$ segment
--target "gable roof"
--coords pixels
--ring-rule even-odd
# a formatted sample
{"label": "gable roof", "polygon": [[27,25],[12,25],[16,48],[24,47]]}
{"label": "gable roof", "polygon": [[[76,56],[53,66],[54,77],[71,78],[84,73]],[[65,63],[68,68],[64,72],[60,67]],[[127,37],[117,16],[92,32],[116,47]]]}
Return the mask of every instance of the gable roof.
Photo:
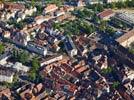
{"label": "gable roof", "polygon": [[130,38],[130,37],[134,36],[134,29],[126,33],[117,39],[115,40],[120,43],[124,42]]}
{"label": "gable roof", "polygon": [[24,10],[25,8],[26,7],[22,4],[18,3],[8,3],[10,2],[6,3],[5,2],[4,6],[6,9],[11,10]]}
{"label": "gable roof", "polygon": [[44,9],[46,13],[57,10],[59,8],[55,5],[57,4],[48,4]]}
{"label": "gable roof", "polygon": [[98,15],[100,18],[104,18],[114,13],[111,9],[106,9],[108,10],[104,10],[104,11],[99,13]]}

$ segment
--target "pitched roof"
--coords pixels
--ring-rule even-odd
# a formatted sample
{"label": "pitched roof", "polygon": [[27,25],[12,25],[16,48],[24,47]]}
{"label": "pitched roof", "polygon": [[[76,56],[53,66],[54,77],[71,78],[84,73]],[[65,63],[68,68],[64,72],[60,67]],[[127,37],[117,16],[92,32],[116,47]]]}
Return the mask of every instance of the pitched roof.
{"label": "pitched roof", "polygon": [[10,2],[6,3],[5,2],[4,6],[6,9],[11,10],[24,10],[25,8],[26,7],[22,4],[18,3],[8,3]]}
{"label": "pitched roof", "polygon": [[1,91],[0,93],[0,97],[2,97],[3,94],[8,97],[10,98],[11,94],[11,92],[9,88],[6,89]]}
{"label": "pitched roof", "polygon": [[117,39],[115,40],[120,43],[124,42],[130,38],[130,37],[134,36],[134,29],[126,33]]}
{"label": "pitched roof", "polygon": [[104,10],[104,11],[99,13],[98,16],[101,18],[103,18],[108,16],[114,13],[111,9],[106,9],[108,10]]}
{"label": "pitched roof", "polygon": [[80,67],[77,69],[76,68],[76,72],[81,73],[85,71],[86,70],[88,69],[84,66],[82,66]]}
{"label": "pitched roof", "polygon": [[50,12],[55,10],[59,8],[55,5],[57,4],[49,4],[43,9],[47,12]]}

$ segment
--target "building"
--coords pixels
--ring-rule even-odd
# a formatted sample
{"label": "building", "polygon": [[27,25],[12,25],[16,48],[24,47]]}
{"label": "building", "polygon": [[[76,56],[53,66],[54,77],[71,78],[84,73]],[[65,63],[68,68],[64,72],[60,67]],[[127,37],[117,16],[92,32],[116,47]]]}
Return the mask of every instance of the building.
{"label": "building", "polygon": [[27,46],[26,46],[28,50],[30,50],[31,51],[39,54],[45,56],[47,55],[47,48],[43,46],[37,44],[33,42],[28,42]]}
{"label": "building", "polygon": [[8,68],[1,68],[4,66],[1,66],[0,69],[0,82],[5,82],[12,83],[13,81],[14,72]]}
{"label": "building", "polygon": [[28,41],[30,41],[30,36],[27,34],[21,31],[22,32],[17,32],[14,36],[13,35],[11,39],[15,44],[23,46],[26,46]]}
{"label": "building", "polygon": [[2,34],[3,37],[6,38],[10,38],[11,33],[8,31],[4,31]]}
{"label": "building", "polygon": [[104,2],[109,3],[122,1],[123,2],[127,0],[104,0]]}
{"label": "building", "polygon": [[82,45],[81,45],[77,43],[76,46],[78,50],[78,53],[80,53],[80,55],[84,56],[88,51],[88,49]]}
{"label": "building", "polygon": [[69,56],[70,55],[72,57],[78,54],[76,53],[78,52],[77,49],[74,44],[72,39],[70,38],[72,37],[67,36],[66,40],[64,42],[65,48]]}
{"label": "building", "polygon": [[66,20],[70,21],[71,19],[71,21],[75,19],[75,16],[73,16],[69,14],[66,13],[66,14],[60,16],[55,18],[55,22],[61,22],[65,20]]}
{"label": "building", "polygon": [[9,88],[5,89],[0,92],[0,99],[3,100],[11,100],[11,92]]}
{"label": "building", "polygon": [[105,55],[99,55],[92,58],[96,61],[95,62],[96,66],[100,68],[98,69],[107,69],[108,65],[108,57]]}
{"label": "building", "polygon": [[11,56],[12,55],[8,53],[4,53],[4,54],[0,56],[0,65],[3,65],[7,63],[7,58],[8,60]]}
{"label": "building", "polygon": [[37,16],[35,19],[36,23],[40,25],[42,23],[45,21],[44,16]]}
{"label": "building", "polygon": [[25,10],[25,5],[18,3],[8,3],[10,2],[4,4],[4,8],[11,11],[17,11],[22,10],[20,11]]}
{"label": "building", "polygon": [[37,16],[35,19],[36,24],[40,25],[42,23],[45,21],[47,21],[53,18],[53,16],[48,15],[44,16],[40,15],[42,16]]}
{"label": "building", "polygon": [[65,14],[64,8],[60,8],[60,9],[54,12],[54,14],[57,18],[58,17]]}
{"label": "building", "polygon": [[48,4],[44,9],[43,14],[45,14],[53,12],[57,10],[59,8],[55,5],[57,4]]}
{"label": "building", "polygon": [[122,12],[124,13],[117,13],[114,18],[116,18],[116,19],[121,21],[132,27],[134,27],[134,13]]}
{"label": "building", "polygon": [[121,44],[121,45],[125,47],[129,47],[129,46],[133,41],[134,43],[134,29],[132,29],[132,30],[126,33],[120,37],[115,40]]}
{"label": "building", "polygon": [[74,69],[75,71],[81,74],[82,73],[86,72],[88,69],[85,65],[83,66],[79,66]]}
{"label": "building", "polygon": [[99,4],[97,3],[103,4],[103,1],[101,0],[85,0],[87,4]]}
{"label": "building", "polygon": [[64,9],[66,12],[73,11],[74,11],[74,7],[72,6],[64,5]]}
{"label": "building", "polygon": [[77,0],[77,7],[81,7],[85,6],[85,1],[83,0]]}
{"label": "building", "polygon": [[37,9],[36,7],[31,7],[30,9],[26,9],[24,12],[25,15],[30,15],[31,16],[35,11],[36,13]]}
{"label": "building", "polygon": [[104,10],[103,12],[101,12],[98,14],[97,15],[100,19],[107,20],[111,17],[112,17],[116,14],[111,10],[113,9],[108,9]]}
{"label": "building", "polygon": [[128,78],[131,82],[134,78],[134,71],[132,69],[126,68],[124,70],[125,74],[124,72],[124,79],[122,80],[128,80]]}
{"label": "building", "polygon": [[4,7],[4,4],[0,1],[0,9],[1,11]]}
{"label": "building", "polygon": [[57,55],[55,56],[49,57],[45,59],[44,59],[40,62],[40,66],[42,66],[47,65],[52,63],[63,59],[63,55]]}
{"label": "building", "polygon": [[17,92],[21,98],[21,99],[26,100],[40,100],[46,97],[46,95],[47,97],[46,92],[44,88],[44,85],[41,83],[37,84],[27,84],[22,87],[21,86],[18,90],[17,88]]}
{"label": "building", "polygon": [[28,72],[30,69],[30,67],[22,65],[22,63],[17,62],[13,65],[13,69],[14,68],[18,71]]}

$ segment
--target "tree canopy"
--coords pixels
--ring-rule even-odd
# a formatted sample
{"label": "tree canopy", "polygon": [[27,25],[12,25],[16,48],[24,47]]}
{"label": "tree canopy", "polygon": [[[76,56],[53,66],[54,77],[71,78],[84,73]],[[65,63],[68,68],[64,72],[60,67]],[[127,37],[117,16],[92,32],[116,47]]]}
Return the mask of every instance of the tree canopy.
{"label": "tree canopy", "polygon": [[0,43],[0,54],[2,54],[3,53],[5,49],[3,44]]}
{"label": "tree canopy", "polygon": [[117,88],[118,87],[120,83],[117,81],[115,82],[113,82],[112,86],[113,88]]}
{"label": "tree canopy", "polygon": [[61,6],[64,2],[64,0],[45,0],[45,1],[47,4],[52,3],[58,5],[56,6]]}
{"label": "tree canopy", "polygon": [[108,69],[103,69],[102,72],[104,74],[108,74],[112,72],[114,70],[110,67],[106,68]]}
{"label": "tree canopy", "polygon": [[23,52],[18,55],[18,60],[23,64],[24,64],[28,61],[29,57],[29,54],[25,52]]}
{"label": "tree canopy", "polygon": [[13,49],[12,53],[12,57],[16,60],[22,63],[23,64],[24,64],[28,63],[29,59],[29,55],[28,52],[23,51],[19,52],[18,50]]}
{"label": "tree canopy", "polygon": [[38,71],[40,67],[38,59],[34,58],[33,59],[31,62],[31,65],[32,67],[29,73],[29,76],[30,80],[34,81],[39,79],[40,77],[38,73]]}

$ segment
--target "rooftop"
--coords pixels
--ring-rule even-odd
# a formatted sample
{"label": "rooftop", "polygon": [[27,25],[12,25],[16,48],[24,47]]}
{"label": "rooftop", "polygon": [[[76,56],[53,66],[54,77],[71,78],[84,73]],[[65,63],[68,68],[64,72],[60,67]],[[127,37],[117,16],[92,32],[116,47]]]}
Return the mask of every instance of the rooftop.
{"label": "rooftop", "polygon": [[26,7],[22,4],[18,3],[14,3],[8,2],[9,3],[5,3],[4,6],[6,9],[11,10],[24,10],[25,8]]}
{"label": "rooftop", "polygon": [[12,68],[2,67],[4,66],[0,67],[0,75],[9,76],[9,77],[13,75],[14,73]]}
{"label": "rooftop", "polygon": [[115,16],[118,18],[120,18],[120,19],[125,21],[134,25],[134,13],[122,12],[124,13],[119,13]]}
{"label": "rooftop", "polygon": [[98,15],[101,19],[102,18],[106,17],[114,13],[112,10],[113,9],[108,9],[104,10],[104,11],[99,13]]}
{"label": "rooftop", "polygon": [[120,37],[116,40],[117,42],[122,43],[126,41],[131,37],[134,36],[134,29],[132,29],[132,30],[126,33]]}

